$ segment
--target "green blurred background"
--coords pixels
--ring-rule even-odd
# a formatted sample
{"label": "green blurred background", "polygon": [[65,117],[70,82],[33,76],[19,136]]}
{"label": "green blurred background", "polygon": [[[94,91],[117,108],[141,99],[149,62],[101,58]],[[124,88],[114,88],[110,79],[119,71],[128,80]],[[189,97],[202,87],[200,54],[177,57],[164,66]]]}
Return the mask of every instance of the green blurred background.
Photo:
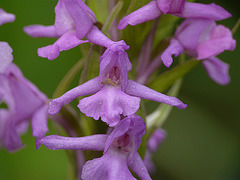
{"label": "green blurred background", "polygon": [[[203,68],[199,66],[193,70],[185,77],[182,89],[179,98],[189,105],[186,110],[178,110],[175,108],[163,127],[168,133],[167,138],[158,151],[154,155],[154,161],[158,171],[153,175],[153,179],[172,180],[234,180],[240,179],[240,126],[239,107],[240,97],[239,93],[240,87],[240,62],[239,57],[240,47],[239,44],[234,52],[225,52],[218,57],[231,65],[230,72],[232,82],[228,85],[223,87],[216,84],[208,77]],[[53,43],[54,39],[43,38],[35,39],[30,37],[23,33],[22,28],[27,25],[34,24],[40,24],[51,25],[54,21],[54,8],[58,0],[1,0],[0,5],[3,9],[16,15],[16,21],[10,24],[6,24],[0,27],[0,40],[8,42],[13,49],[14,61],[21,69],[26,77],[36,84],[44,93],[51,97],[57,85],[64,75],[74,63],[78,60],[81,54],[78,46],[70,51],[62,52],[56,60],[50,61],[37,56],[37,48]],[[64,180],[67,178],[68,166],[68,161],[64,151],[52,151],[42,146],[39,150],[36,150],[34,144],[35,138],[32,137],[30,127],[28,133],[22,136],[22,140],[26,147],[15,153],[10,153],[5,150],[0,150],[0,180],[11,180],[16,179],[21,180],[32,179],[36,180],[49,179],[55,179]],[[233,27],[240,15],[239,10],[238,1],[228,0],[214,0],[214,2],[226,8],[233,16],[233,18],[220,22],[230,28]],[[238,30],[234,36],[239,42],[240,38],[240,31]],[[213,1],[207,0],[202,0],[197,2],[209,3]]]}

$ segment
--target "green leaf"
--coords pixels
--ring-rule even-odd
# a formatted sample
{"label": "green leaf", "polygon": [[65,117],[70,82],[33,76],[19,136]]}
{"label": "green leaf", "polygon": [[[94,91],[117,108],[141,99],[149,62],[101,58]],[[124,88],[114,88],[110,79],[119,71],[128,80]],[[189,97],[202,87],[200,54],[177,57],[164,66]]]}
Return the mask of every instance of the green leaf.
{"label": "green leaf", "polygon": [[107,0],[87,0],[86,3],[88,6],[94,13],[97,19],[97,21],[102,23],[103,24],[106,20],[109,15],[109,11],[108,2]]}
{"label": "green leaf", "polygon": [[169,70],[163,73],[154,79],[155,80],[151,82],[147,85],[151,88],[159,92],[162,92],[167,89],[177,80],[182,77],[186,74],[192,69],[198,65],[201,61],[197,60],[190,60],[185,62],[184,62]]}
{"label": "green leaf", "polygon": [[112,25],[114,21],[118,15],[121,10],[123,6],[123,1],[119,1],[115,6],[109,15],[106,21],[103,26],[101,31],[105,34],[106,34]]}
{"label": "green leaf", "polygon": [[68,88],[73,80],[77,74],[82,68],[83,67],[83,63],[84,61],[80,59],[67,73],[61,81],[57,87],[53,95],[53,98],[56,98],[64,94],[68,89]]}

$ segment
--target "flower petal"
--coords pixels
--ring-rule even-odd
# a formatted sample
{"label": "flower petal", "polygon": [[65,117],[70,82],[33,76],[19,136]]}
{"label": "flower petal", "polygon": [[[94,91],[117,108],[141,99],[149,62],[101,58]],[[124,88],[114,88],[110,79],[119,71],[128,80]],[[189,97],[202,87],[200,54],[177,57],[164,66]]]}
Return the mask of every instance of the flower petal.
{"label": "flower petal", "polygon": [[107,140],[108,135],[105,135],[99,134],[97,135],[88,136],[82,137],[66,137],[54,135],[47,136],[43,138],[39,141],[40,143],[45,145],[48,149],[55,150],[65,149],[68,150],[92,150],[101,151],[104,149],[106,138]]}
{"label": "flower petal", "polygon": [[176,57],[183,53],[184,52],[184,48],[179,41],[175,39],[171,39],[170,43],[166,50],[162,53],[161,58],[165,66],[169,68],[173,62],[173,60],[172,55],[176,55],[174,56]]}
{"label": "flower petal", "polygon": [[69,13],[68,12],[65,6],[64,1],[65,0],[59,0],[58,3],[55,8],[55,21],[54,26],[55,30],[58,35],[62,35],[67,32],[75,29],[75,25],[73,20]]}
{"label": "flower petal", "polygon": [[79,40],[77,37],[75,32],[68,32],[64,34],[52,45],[51,45],[44,47],[38,49],[38,54],[40,57],[47,58],[50,60],[52,60],[56,59],[61,51],[65,51],[75,47],[79,45],[80,44],[88,42],[88,41]]}
{"label": "flower petal", "polygon": [[32,37],[36,37],[36,38],[40,37],[44,37],[55,38],[60,36],[56,33],[55,28],[54,26],[50,26],[38,25],[30,25],[23,28],[23,29],[25,33]]}
{"label": "flower petal", "polygon": [[136,153],[133,161],[129,166],[130,169],[140,177],[140,179],[147,180],[151,180],[151,178],[145,165],[143,161],[138,153]]}
{"label": "flower petal", "polygon": [[147,143],[148,148],[151,152],[155,152],[159,146],[164,140],[166,137],[166,133],[163,129],[159,128],[156,130],[154,130],[156,131],[152,134]]}
{"label": "flower petal", "polygon": [[116,44],[122,47],[123,49],[128,50],[129,48],[129,47],[123,40],[116,42],[115,42],[110,39],[104,34],[95,26],[93,26],[86,36],[86,39],[90,42],[94,44],[108,48],[114,44]]}
{"label": "flower petal", "polygon": [[145,22],[148,21],[152,20],[160,16],[161,14],[160,10],[159,9],[156,1],[151,1],[151,2],[135,11],[121,19],[118,26],[118,29],[122,30],[123,29],[129,24],[129,25],[134,26]]}
{"label": "flower petal", "polygon": [[86,162],[86,163],[83,167],[82,176],[81,176],[83,180],[97,180],[101,179],[108,180],[136,180],[132,175],[129,170],[127,164],[126,158],[124,155],[114,152],[108,151],[108,152],[101,157],[102,158],[97,158]]}
{"label": "flower petal", "polygon": [[197,59],[199,60],[208,58],[214,56],[215,56],[221,53],[225,50],[229,50],[232,51],[235,49],[236,45],[236,41],[233,39],[231,31],[227,28],[222,25],[217,25],[219,26],[214,27],[211,32],[210,34],[210,38],[207,40],[200,42],[197,48],[198,55]]}
{"label": "flower petal", "polygon": [[131,164],[137,151],[140,146],[142,138],[146,131],[146,127],[144,122],[140,116],[135,115],[131,115],[121,120],[117,126],[115,127],[114,128],[112,132],[107,139],[104,151],[104,153],[107,153],[108,150],[115,140],[125,134],[126,134],[129,136],[130,140],[129,144],[127,146],[128,152],[128,156],[127,158],[128,164]]}
{"label": "flower petal", "polygon": [[14,51],[12,49],[7,42],[0,42],[0,65],[1,63],[0,69],[0,73],[3,73],[5,70],[13,60],[12,52]]}
{"label": "flower petal", "polygon": [[163,14],[171,13],[169,14],[176,13],[182,13],[183,9],[184,9],[184,5],[186,1],[187,0],[157,0],[158,6],[161,12],[165,13]]}
{"label": "flower petal", "polygon": [[143,99],[146,99],[155,101],[167,104],[173,106],[175,106],[180,109],[184,109],[188,106],[187,105],[180,101],[178,98],[169,96],[163,94],[153,90],[143,85],[138,83],[131,80],[128,80],[128,85],[126,89],[126,93],[133,96],[139,97]]}
{"label": "flower petal", "polygon": [[231,14],[228,12],[223,8],[213,3],[211,4],[206,4],[196,3],[186,2],[185,5],[183,12],[178,14],[172,14],[179,17],[186,18],[200,18],[212,20],[216,21],[225,19],[231,17]]}
{"label": "flower petal", "polygon": [[15,21],[15,15],[13,14],[8,13],[4,11],[4,10],[0,8],[0,26],[6,23],[9,23]]}
{"label": "flower petal", "polygon": [[[124,51],[122,47],[117,44],[114,44],[108,48],[100,58],[99,60],[100,62],[100,75],[99,73],[100,81],[100,86],[104,86],[101,83],[101,82],[106,80],[107,74],[111,73],[112,68],[116,67],[118,68],[120,72],[117,72],[121,74],[118,74],[117,76],[121,76],[117,79],[119,79],[119,85],[121,85],[123,91],[125,91],[127,85],[128,75],[128,70],[129,72],[132,68],[132,65],[128,57],[128,54]],[[116,73],[115,71],[114,76],[116,76]]]}
{"label": "flower petal", "polygon": [[[216,23],[215,22],[211,20],[199,19],[188,19],[184,21],[182,21],[184,22],[180,25],[175,34],[176,38],[182,45],[188,52],[189,50],[190,55],[195,56],[196,56],[196,52],[195,52],[200,40],[200,38],[205,30],[210,29],[216,25]],[[191,52],[192,51],[194,52]]]}
{"label": "flower petal", "polygon": [[139,109],[140,99],[137,97],[130,96],[126,94],[118,87],[105,85],[99,92],[89,97],[87,97],[81,100],[80,101],[78,106],[81,112],[85,113],[87,117],[92,117],[96,120],[98,120],[101,116],[101,120],[105,122],[111,126],[115,126],[120,120],[120,115],[122,114],[125,116],[133,114]]}
{"label": "flower petal", "polygon": [[60,110],[63,105],[66,104],[70,103],[72,100],[80,96],[84,96],[96,93],[98,90],[99,92],[99,87],[98,83],[99,79],[98,77],[95,78],[90,80],[83,84],[78,86],[67,92],[65,94],[58,98],[54,99],[51,102],[50,100],[48,112],[50,114],[57,114]]}
{"label": "flower petal", "polygon": [[202,60],[202,65],[203,65],[206,71],[210,78],[214,80],[217,83],[221,85],[227,85],[230,81],[229,70],[229,66],[228,64],[223,62],[219,59],[216,57],[212,57],[207,59],[203,61]]}
{"label": "flower petal", "polygon": [[76,32],[78,38],[81,39],[89,32],[93,25],[96,21],[96,18],[94,14],[85,3],[80,0],[63,0],[66,8],[68,12],[71,16],[75,24]]}
{"label": "flower petal", "polygon": [[45,135],[48,131],[48,127],[47,120],[48,120],[47,113],[48,107],[49,106],[45,105],[35,112],[32,118],[32,135],[35,137],[37,137],[36,143],[36,147],[37,149],[39,148],[41,144],[39,143],[39,139],[40,139],[45,136]]}

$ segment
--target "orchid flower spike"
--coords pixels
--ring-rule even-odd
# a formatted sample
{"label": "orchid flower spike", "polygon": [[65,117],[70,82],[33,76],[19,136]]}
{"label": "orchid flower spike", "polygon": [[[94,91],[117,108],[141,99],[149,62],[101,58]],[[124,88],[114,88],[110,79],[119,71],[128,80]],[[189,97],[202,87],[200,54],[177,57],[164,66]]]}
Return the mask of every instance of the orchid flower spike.
{"label": "orchid flower spike", "polygon": [[103,151],[103,156],[86,162],[86,163],[83,167],[81,179],[86,180],[96,180],[100,179],[113,180],[135,180],[128,168],[129,168],[140,177],[140,179],[146,180],[150,180],[151,178],[148,173],[147,169],[145,165],[137,151],[141,143],[142,138],[146,131],[145,123],[139,116],[135,115],[130,116],[125,118],[120,121],[120,122],[113,130],[109,135],[104,134],[100,134],[89,136],[76,138],[70,137],[65,137],[54,135],[47,136],[40,140],[40,142],[50,149],[55,150],[63,149],[78,150],[90,150]]}
{"label": "orchid flower spike", "polygon": [[[35,37],[42,37],[59,38],[53,45],[51,45],[44,47],[38,49],[38,55],[41,57],[47,58],[50,60],[56,59],[61,51],[65,51],[75,47],[83,43],[90,42],[107,48],[114,43],[118,43],[125,49],[129,48],[124,41],[114,42],[104,35],[94,24],[96,21],[95,15],[89,7],[85,3],[80,0],[59,0],[55,8],[55,21],[54,25],[49,26],[37,25],[32,25],[24,27],[24,32],[30,36]],[[88,40],[81,40],[85,37]]]}
{"label": "orchid flower spike", "polygon": [[97,120],[101,117],[102,121],[106,122],[110,126],[115,126],[121,120],[121,115],[126,116],[133,114],[139,109],[140,103],[140,98],[147,99],[168,104],[183,109],[187,107],[181,101],[175,97],[170,97],[155,91],[143,85],[128,79],[128,71],[130,71],[132,67],[127,54],[122,47],[117,44],[114,44],[108,48],[100,58],[100,72],[99,76],[67,92],[60,97],[51,101],[49,105],[49,114],[54,114],[58,113],[63,105],[69,103],[74,99],[80,96],[84,96],[94,94],[79,101],[79,105],[78,106],[81,112],[85,113],[87,116],[92,117]]}
{"label": "orchid flower spike", "polygon": [[231,17],[231,14],[228,12],[223,8],[213,3],[211,4],[206,4],[194,3],[186,2],[186,0],[154,0],[144,6],[121,19],[118,26],[118,29],[122,30],[123,29],[128,25],[134,26],[157,18],[163,14],[169,14],[180,17],[185,18],[198,18],[209,19],[217,21],[218,20],[222,20]]}
{"label": "orchid flower spike", "polygon": [[173,54],[176,57],[181,54],[185,51],[189,56],[195,57],[199,60],[204,60],[202,63],[208,74],[213,80],[219,84],[224,85],[229,83],[230,79],[228,73],[229,65],[214,57],[227,50],[233,51],[236,46],[236,41],[233,39],[231,31],[223,25],[217,25],[214,20],[198,19],[187,19],[180,25],[175,34],[175,38],[170,41],[170,44],[166,50],[162,53],[161,58],[163,62],[166,67],[170,67],[173,61],[172,56]]}

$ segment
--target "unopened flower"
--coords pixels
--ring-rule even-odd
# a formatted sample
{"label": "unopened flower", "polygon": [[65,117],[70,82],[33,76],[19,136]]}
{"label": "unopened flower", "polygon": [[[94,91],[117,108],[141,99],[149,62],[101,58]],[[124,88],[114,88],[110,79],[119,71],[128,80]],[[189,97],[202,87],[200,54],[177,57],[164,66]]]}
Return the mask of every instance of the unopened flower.
{"label": "unopened flower", "polygon": [[63,149],[80,150],[89,150],[104,151],[102,157],[94,159],[89,161],[83,166],[82,175],[82,180],[96,180],[100,179],[113,180],[127,180],[125,179],[133,180],[135,179],[132,175],[128,168],[129,168],[135,173],[142,179],[147,180],[151,179],[145,166],[140,156],[137,151],[141,143],[142,137],[146,132],[144,121],[140,117],[136,115],[132,115],[121,120],[120,122],[113,130],[109,135],[100,134],[89,136],[76,138],[56,136],[56,135],[47,136],[40,140],[40,142],[50,149],[55,150]]}
{"label": "unopened flower", "polygon": [[163,14],[169,14],[180,17],[185,18],[201,18],[215,20],[222,20],[231,17],[231,14],[229,13],[223,8],[213,3],[211,4],[206,4],[194,3],[186,2],[186,0],[154,0],[144,6],[121,19],[118,26],[118,29],[125,29],[128,24],[132,26],[146,22],[155,19]]}
{"label": "unopened flower", "polygon": [[[104,47],[108,47],[115,42],[112,41],[103,34],[94,24],[96,22],[96,18],[94,14],[90,8],[84,3],[80,0],[59,0],[55,8],[55,21],[54,25],[50,26],[36,25],[32,25],[24,27],[24,31],[30,36],[35,37],[44,37],[59,38],[54,44],[44,47],[38,49],[38,55],[42,57],[47,58],[50,60],[56,59],[59,55],[60,51],[65,51],[75,47],[83,43],[90,42]],[[119,45],[122,45],[124,49],[130,48],[122,41],[118,41]],[[88,40],[81,40],[85,37]]]}
{"label": "unopened flower", "polygon": [[228,83],[230,79],[228,73],[229,68],[227,64],[219,60],[218,58],[214,57],[226,50],[234,51],[236,45],[236,41],[233,39],[231,31],[223,25],[216,25],[215,21],[203,19],[187,19],[180,25],[175,34],[175,38],[170,41],[170,44],[166,50],[162,53],[161,58],[165,66],[169,67],[173,63],[172,55],[175,55],[176,57],[181,54],[185,51],[187,55],[192,56],[197,58],[197,60],[207,59],[202,62],[209,75],[212,79],[218,83],[223,85]]}
{"label": "unopened flower", "polygon": [[139,109],[140,103],[140,98],[147,99],[168,104],[183,109],[187,106],[181,102],[178,98],[174,97],[167,96],[151,89],[143,85],[128,79],[128,72],[132,67],[127,54],[122,47],[116,44],[111,45],[100,58],[100,73],[99,77],[97,77],[69,91],[60,97],[51,101],[49,105],[49,114],[54,114],[58,113],[63,105],[69,103],[74,99],[80,96],[84,96],[94,94],[79,101],[79,109],[88,116],[93,117],[96,121],[101,117],[102,120],[111,126],[115,126],[121,120],[121,115],[126,116],[133,114]]}

